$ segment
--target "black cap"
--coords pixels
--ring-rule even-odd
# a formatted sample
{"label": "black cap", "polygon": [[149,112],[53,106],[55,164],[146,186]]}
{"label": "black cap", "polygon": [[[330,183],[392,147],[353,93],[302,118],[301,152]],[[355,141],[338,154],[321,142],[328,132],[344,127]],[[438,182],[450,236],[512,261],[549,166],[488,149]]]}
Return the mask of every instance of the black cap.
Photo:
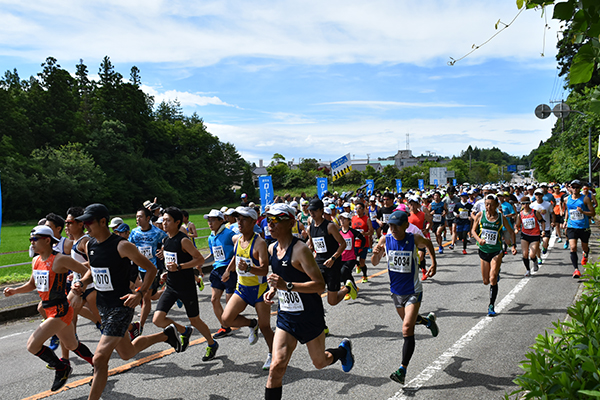
{"label": "black cap", "polygon": [[323,209],[324,207],[324,203],[319,199],[312,199],[309,204],[308,210],[316,210]]}
{"label": "black cap", "polygon": [[105,218],[109,219],[110,218],[108,209],[103,204],[97,203],[89,205],[85,208],[84,214],[80,216],[75,218],[78,221],[89,221],[95,219]]}
{"label": "black cap", "polygon": [[394,211],[390,216],[388,220],[388,224],[401,225],[402,225],[407,222],[408,222],[408,215],[406,212],[402,211]]}

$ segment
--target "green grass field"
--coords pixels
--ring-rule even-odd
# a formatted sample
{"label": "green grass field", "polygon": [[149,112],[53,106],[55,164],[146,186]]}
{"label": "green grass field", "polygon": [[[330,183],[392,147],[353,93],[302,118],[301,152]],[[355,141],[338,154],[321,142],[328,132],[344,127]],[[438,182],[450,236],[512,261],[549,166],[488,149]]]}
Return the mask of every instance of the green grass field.
{"label": "green grass field", "polygon": [[[27,252],[29,246],[28,240],[31,229],[35,226],[36,221],[32,221],[24,223],[15,223],[3,225],[0,233],[0,266],[24,263],[32,261]],[[199,237],[196,241],[196,246],[200,249],[208,248],[208,241],[206,238],[200,239],[200,237],[211,235],[207,222],[202,216],[208,213],[211,208],[221,208],[219,206],[187,210],[190,214],[190,221],[196,225]],[[18,282],[22,282],[30,278],[31,272],[31,266],[29,262],[28,264],[4,268],[0,268],[0,285]],[[121,216],[131,229],[136,227],[135,219],[134,215]],[[229,207],[237,205],[229,204]]]}

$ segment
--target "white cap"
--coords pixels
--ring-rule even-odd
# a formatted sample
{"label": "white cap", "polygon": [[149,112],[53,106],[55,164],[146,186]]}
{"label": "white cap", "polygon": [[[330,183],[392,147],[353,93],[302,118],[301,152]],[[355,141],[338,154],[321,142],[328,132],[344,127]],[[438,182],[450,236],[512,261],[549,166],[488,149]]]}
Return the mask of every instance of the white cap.
{"label": "white cap", "polygon": [[160,223],[159,224],[163,222],[163,217],[161,216],[157,219],[156,223]]}
{"label": "white cap", "polygon": [[375,201],[376,199],[376,197],[372,195],[372,196],[369,197],[369,201]]}
{"label": "white cap", "polygon": [[277,216],[282,214],[286,214],[292,218],[294,218],[296,214],[296,212],[293,207],[283,203],[276,203],[272,205],[271,205],[269,209],[266,213],[273,216]]}
{"label": "white cap", "polygon": [[251,219],[257,220],[258,218],[257,211],[250,207],[244,207],[240,206],[236,208],[232,214],[234,216],[239,216],[237,215],[253,218]]}
{"label": "white cap", "polygon": [[349,207],[351,207],[351,203],[347,202],[346,201],[343,205],[344,208]]}
{"label": "white cap", "polygon": [[222,212],[218,210],[214,209],[212,209],[209,213],[204,215],[204,219],[207,219],[213,217],[217,218],[224,219],[224,216]]}
{"label": "white cap", "polygon": [[223,214],[224,216],[228,216],[232,215],[235,211],[235,209],[233,208],[228,208]]}
{"label": "white cap", "polygon": [[57,242],[60,241],[54,235],[54,234],[51,228],[45,225],[38,225],[31,230],[30,236],[40,235],[41,236],[47,236]]}
{"label": "white cap", "polygon": [[331,215],[332,213],[331,208],[327,207],[324,208],[324,213],[327,214]]}
{"label": "white cap", "polygon": [[298,203],[295,201],[293,201],[289,203],[290,206],[295,208],[297,211],[298,207]]}
{"label": "white cap", "polygon": [[543,190],[540,188],[539,188],[535,190],[534,193],[535,194],[543,194]]}
{"label": "white cap", "polygon": [[225,213],[229,208],[226,206],[222,206],[224,207],[221,207],[220,211],[223,213]]}
{"label": "white cap", "polygon": [[413,202],[420,203],[420,198],[417,196],[410,196],[408,199],[409,202]]}
{"label": "white cap", "polygon": [[339,217],[341,217],[351,220],[352,218],[348,212],[344,212],[340,214]]}
{"label": "white cap", "polygon": [[532,185],[529,185],[527,188],[527,190],[532,190],[536,188]]}
{"label": "white cap", "polygon": [[110,221],[109,228],[114,228],[123,223],[125,222],[119,217],[115,217]]}

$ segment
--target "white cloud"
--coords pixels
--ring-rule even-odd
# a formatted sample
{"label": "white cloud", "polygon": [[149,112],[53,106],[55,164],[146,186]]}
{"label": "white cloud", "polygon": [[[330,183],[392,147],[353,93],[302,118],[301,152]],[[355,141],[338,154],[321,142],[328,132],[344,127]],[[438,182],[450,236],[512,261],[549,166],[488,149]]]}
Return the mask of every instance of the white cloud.
{"label": "white cloud", "polygon": [[174,90],[169,90],[162,92],[153,87],[145,85],[141,85],[140,88],[146,93],[154,97],[156,105],[163,101],[167,102],[174,100],[178,100],[183,107],[191,107],[213,105],[219,105],[233,107],[238,107],[233,105],[228,104],[215,96],[204,96],[198,93],[193,93]]}

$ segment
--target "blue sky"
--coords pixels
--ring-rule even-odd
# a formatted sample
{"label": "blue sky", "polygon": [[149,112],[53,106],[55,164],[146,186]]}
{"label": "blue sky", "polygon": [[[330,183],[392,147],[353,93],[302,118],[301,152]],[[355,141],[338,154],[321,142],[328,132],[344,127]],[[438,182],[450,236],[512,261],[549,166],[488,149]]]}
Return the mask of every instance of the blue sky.
{"label": "blue sky", "polygon": [[457,155],[469,146],[498,147],[513,155],[527,154],[549,135],[554,119],[538,120],[532,112],[538,104],[559,100],[564,94],[556,70],[557,24],[549,18],[553,11],[530,10],[521,14],[509,28],[463,60],[449,67],[450,58],[458,59],[496,33],[497,20],[507,24],[518,14],[514,0],[394,1],[162,1],[28,1],[0,0],[0,66],[5,70],[16,68],[23,79],[40,71],[40,65],[49,55],[57,58],[61,66],[73,72],[80,58],[94,75],[102,58],[108,54],[117,70],[127,78],[132,65],[141,69],[143,89],[158,101],[179,99],[187,116],[196,111],[204,120],[209,130],[223,141],[232,142],[247,161],[269,160],[276,151],[290,160],[308,157],[329,161],[349,152],[358,158],[387,157],[406,147],[406,134],[410,134],[410,148],[415,155],[429,151],[446,156]]}

